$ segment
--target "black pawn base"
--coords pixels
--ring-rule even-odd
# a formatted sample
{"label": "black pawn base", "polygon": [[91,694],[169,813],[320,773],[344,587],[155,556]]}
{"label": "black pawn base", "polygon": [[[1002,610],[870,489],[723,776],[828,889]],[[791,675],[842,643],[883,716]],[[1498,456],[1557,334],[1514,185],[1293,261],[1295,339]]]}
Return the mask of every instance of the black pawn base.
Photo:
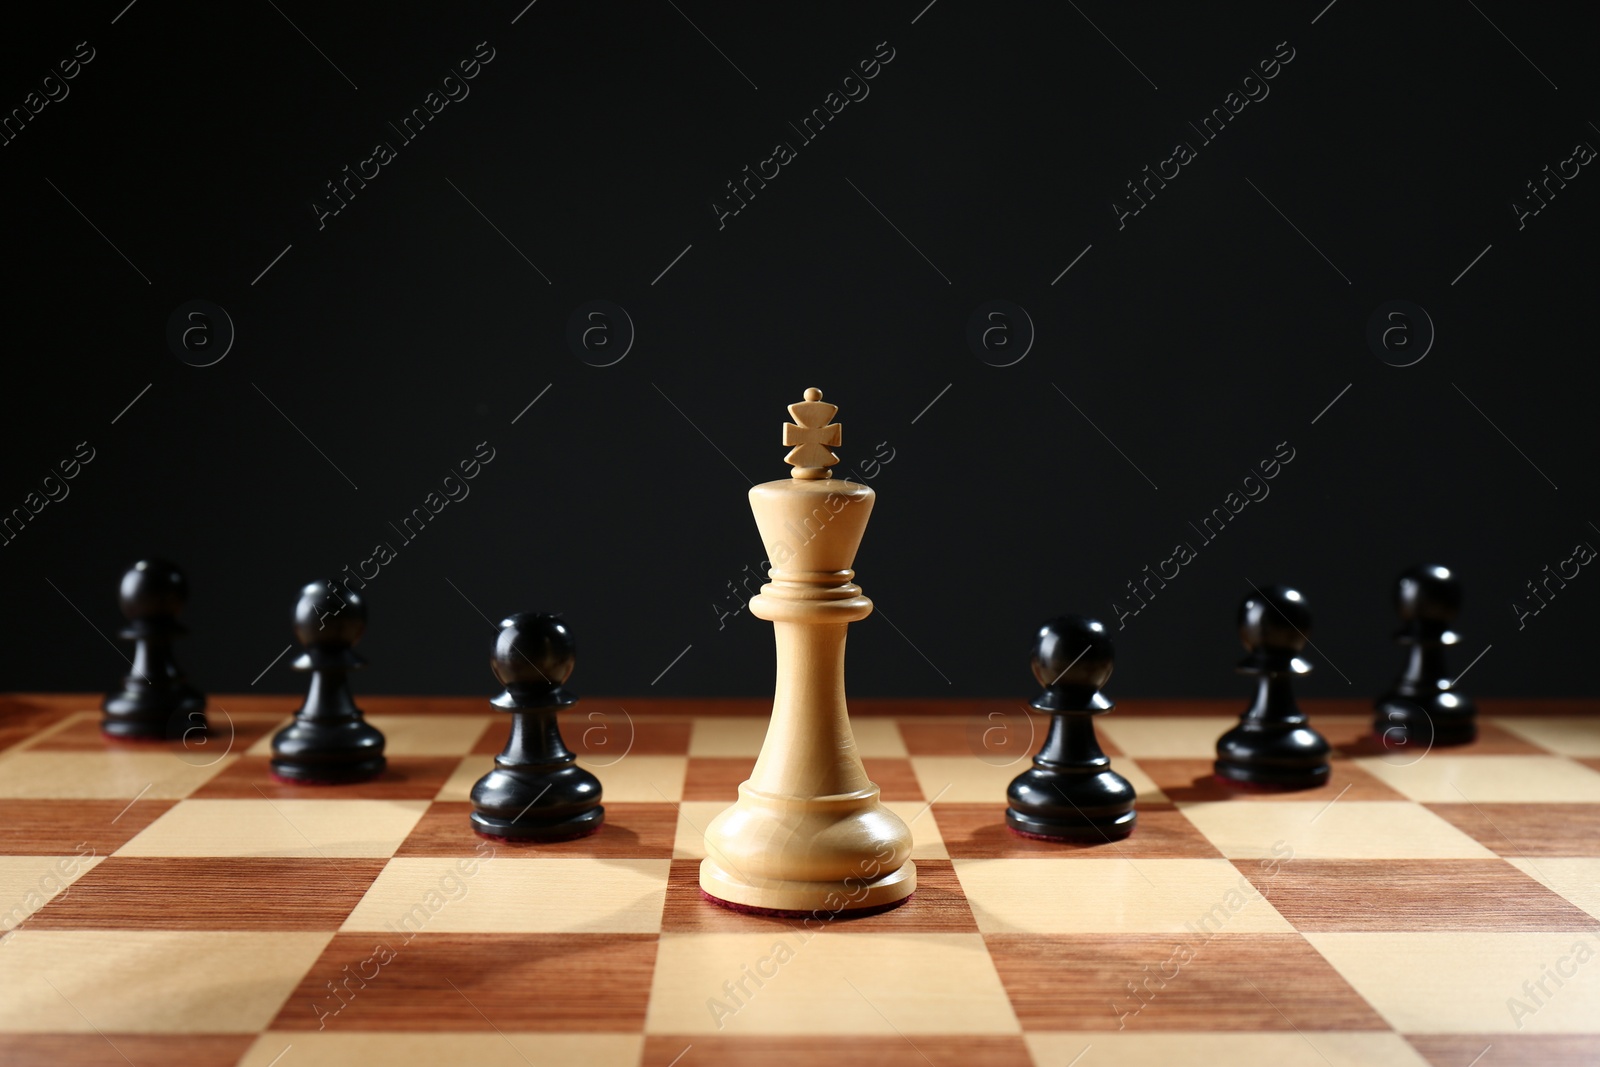
{"label": "black pawn base", "polygon": [[1478,738],[1475,709],[1452,694],[1440,694],[1450,698],[1452,704],[1447,706],[1437,701],[1426,701],[1407,698],[1385,698],[1378,703],[1372,729],[1385,749],[1414,748],[1423,751],[1436,747],[1450,747],[1470,744]]}
{"label": "black pawn base", "polygon": [[297,720],[275,734],[272,745],[274,756],[270,764],[271,773],[278,778],[301,784],[345,784],[369,780],[384,774],[387,759],[383,756],[384,738],[380,731],[363,721],[324,724]]}
{"label": "black pawn base", "polygon": [[179,690],[164,691],[144,689],[129,689],[105,699],[101,727],[102,733],[113,739],[158,742],[193,740],[205,736],[209,728],[204,715],[205,697],[197,691],[186,688]]}
{"label": "black pawn base", "polygon": [[1086,776],[1033,767],[1013,781],[1008,790],[1007,826],[1013,831],[1026,836],[1054,840],[1093,843],[1118,840],[1129,836],[1136,827],[1135,790],[1123,777],[1109,770]]}
{"label": "black pawn base", "polygon": [[1112,674],[1114,649],[1102,623],[1081,616],[1067,615],[1047,621],[1037,633],[1032,659],[1033,675],[1044,687],[1029,704],[1033,709],[1052,715],[1051,726],[1031,765],[1008,785],[1007,828],[1020,835],[1047,840],[1091,844],[1107,843],[1127,837],[1136,828],[1136,791],[1126,778],[1114,772],[1097,739],[1093,717],[1114,707],[1099,691]]}
{"label": "black pawn base", "polygon": [[1314,789],[1326,783],[1331,773],[1328,743],[1316,731],[1304,726],[1281,732],[1256,729],[1240,726],[1228,731],[1218,741],[1214,772],[1221,779],[1249,785],[1269,786],[1285,790]]}
{"label": "black pawn base", "polygon": [[571,762],[536,768],[495,768],[476,783],[470,796],[474,807],[470,817],[472,828],[481,835],[509,840],[549,842],[582,837],[597,832],[604,823],[604,809],[598,802],[602,790],[596,776]]}

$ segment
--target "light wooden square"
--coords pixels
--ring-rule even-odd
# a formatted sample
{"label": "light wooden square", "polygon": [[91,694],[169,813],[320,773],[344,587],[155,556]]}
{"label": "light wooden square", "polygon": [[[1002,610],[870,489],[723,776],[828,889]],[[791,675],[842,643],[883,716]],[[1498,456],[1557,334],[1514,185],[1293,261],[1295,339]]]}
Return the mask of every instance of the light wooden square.
{"label": "light wooden square", "polygon": [[[1552,932],[1497,932],[1425,933],[1388,931],[1377,933],[1308,933],[1303,935],[1394,1028],[1403,1033],[1594,1033],[1600,1024],[1600,940],[1592,933]],[[1536,986],[1545,973],[1555,974],[1557,967],[1572,973],[1546,979],[1546,994]],[[1587,963],[1576,963],[1579,948],[1587,949]]]}
{"label": "light wooden square", "polygon": [[1119,716],[1114,713],[1097,719],[1096,728],[1131,758],[1215,758],[1217,738],[1239,723],[1236,717],[1193,716]]}
{"label": "light wooden square", "polygon": [[501,853],[489,857],[397,858],[390,861],[340,928],[345,931],[373,931],[495,933],[587,932],[592,933],[654,933],[660,929],[671,860],[659,859],[527,858]]}
{"label": "light wooden square", "polygon": [[730,805],[724,801],[684,801],[679,806],[673,854],[676,859],[701,859],[705,857],[704,833],[712,820]]}
{"label": "light wooden square", "polygon": [[244,755],[253,756],[269,757],[273,756],[272,740],[278,731],[291,723],[294,718],[293,714],[280,718],[259,738],[245,750]]}
{"label": "light wooden square", "polygon": [[1426,803],[1465,803],[1600,802],[1600,773],[1562,756],[1516,755],[1446,755],[1435,750],[1413,764],[1389,764],[1381,758],[1363,758],[1356,761],[1361,767],[1410,799]]}
{"label": "light wooden square", "polygon": [[0,798],[121,799],[179,799],[190,794],[237,759],[235,755],[222,756],[169,751],[137,752],[117,750],[100,752],[64,751],[21,751],[0,760]]}
{"label": "light wooden square", "polygon": [[1097,1062],[1120,1067],[1174,1067],[1179,1064],[1225,1064],[1229,1067],[1428,1067],[1427,1061],[1398,1034],[1316,1031],[1256,1033],[1175,1032],[1032,1032],[1024,1036],[1035,1063],[1063,1067],[1092,1047],[1093,1055],[1083,1057],[1084,1067],[1090,1067]]}
{"label": "light wooden square", "polygon": [[471,789],[479,779],[493,769],[495,756],[479,754],[464,756],[433,798],[437,801],[469,801]]}
{"label": "light wooden square", "polygon": [[871,934],[785,930],[751,934],[661,934],[646,1023],[646,1032],[681,1034],[815,1034],[822,1025],[832,1035],[885,1035],[1018,1033],[1020,1027],[980,934]]}
{"label": "light wooden square", "polygon": [[602,784],[602,802],[654,803],[675,802],[682,800],[688,757],[672,755],[644,755],[634,753],[614,762],[608,757],[593,761],[581,757],[578,762],[596,775]]}
{"label": "light wooden square", "polygon": [[51,900],[69,890],[70,885],[104,860],[104,856],[81,853],[45,856],[0,856],[0,931],[11,930]]}
{"label": "light wooden square", "polygon": [[[767,716],[696,717],[692,723],[688,755],[698,757],[750,757],[752,761],[760,752],[770,720]],[[888,717],[863,716],[852,719],[851,726],[859,754],[863,758],[904,758],[908,754],[895,720]]]}
{"label": "light wooden square", "polygon": [[954,868],[982,933],[1184,933],[1206,935],[1221,933],[1294,933],[1294,929],[1238,869],[1224,859],[1081,859],[1018,858],[954,861]]}
{"label": "light wooden square", "polygon": [[1526,857],[1512,858],[1508,862],[1590,915],[1600,918],[1600,858],[1588,857],[1541,857],[1535,860]]}
{"label": "light wooden square", "polygon": [[1494,723],[1507,731],[1535,744],[1565,756],[1585,758],[1600,757],[1600,718],[1586,716],[1582,717],[1510,717],[1493,719]]}
{"label": "light wooden square", "polygon": [[239,1062],[239,1067],[345,1067],[355,1064],[381,1064],[387,1067],[437,1067],[448,1064],[469,1064],[473,1067],[527,1067],[531,1064],[582,1064],[586,1067],[637,1067],[643,1052],[643,1034],[605,1034],[501,1032],[333,1032],[270,1031],[261,1035]]}
{"label": "light wooden square", "polygon": [[207,931],[21,931],[11,934],[0,956],[0,1032],[252,1033],[264,1029],[333,936],[329,933]]}
{"label": "light wooden square", "polygon": [[749,757],[753,760],[758,755],[768,727],[769,719],[765,717],[741,716],[703,717],[692,719],[688,755],[703,757]]}
{"label": "light wooden square", "polygon": [[[1033,765],[1031,752],[1010,763],[992,763],[974,756],[911,756],[912,767],[924,796],[929,800],[951,803],[990,803],[1004,809],[1007,788],[1012,780]],[[1142,769],[1132,759],[1113,759],[1111,769],[1126,778],[1135,789],[1139,801],[1146,803],[1165,803],[1168,799]]]}
{"label": "light wooden square", "polygon": [[924,801],[887,801],[883,805],[902,819],[912,831],[913,845],[911,856],[912,860],[927,859],[948,859],[949,855],[945,845],[931,803]]}
{"label": "light wooden square", "polygon": [[1292,849],[1293,858],[1308,859],[1492,858],[1495,854],[1433,813],[1416,804],[1402,801],[1336,801],[1329,802],[1281,801],[1178,803],[1179,810],[1228,858],[1270,858]]}
{"label": "light wooden square", "polygon": [[304,857],[391,857],[430,805],[426,800],[205,799],[181,801],[114,853],[119,856]]}

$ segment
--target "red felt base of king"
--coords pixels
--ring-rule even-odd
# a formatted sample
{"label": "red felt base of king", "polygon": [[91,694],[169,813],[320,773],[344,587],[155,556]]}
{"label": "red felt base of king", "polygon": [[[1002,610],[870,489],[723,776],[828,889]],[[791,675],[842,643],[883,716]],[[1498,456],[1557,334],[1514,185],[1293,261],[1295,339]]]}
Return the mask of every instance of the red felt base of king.
{"label": "red felt base of king", "polygon": [[914,892],[901,899],[878,905],[863,908],[832,911],[826,909],[796,910],[766,908],[742,904],[718,898],[702,888],[699,892],[701,897],[708,902],[738,913],[764,917],[792,919],[826,916],[830,922],[834,919],[844,919],[848,920],[880,914],[895,909],[908,902],[915,896]]}

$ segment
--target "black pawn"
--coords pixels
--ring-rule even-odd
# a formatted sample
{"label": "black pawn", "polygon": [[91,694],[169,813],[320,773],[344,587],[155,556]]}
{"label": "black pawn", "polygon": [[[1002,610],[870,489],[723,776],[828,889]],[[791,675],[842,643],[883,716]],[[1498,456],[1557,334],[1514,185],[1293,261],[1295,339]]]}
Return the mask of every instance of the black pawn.
{"label": "black pawn", "polygon": [[505,690],[490,703],[513,714],[510,736],[493,769],[473,786],[471,823],[478,833],[497,838],[540,841],[569,839],[597,832],[604,820],[601,783],[592,773],[576,764],[576,756],[565,746],[559,730],[557,712],[576,703],[578,697],[563,686],[575,666],[575,644],[571,631],[558,616],[541,613],[516,613],[501,622],[491,661],[493,672]]}
{"label": "black pawn", "polygon": [[1306,599],[1295,589],[1276,584],[1244,598],[1239,611],[1239,636],[1249,654],[1238,664],[1239,673],[1258,676],[1256,700],[1243,714],[1238,725],[1219,738],[1214,771],[1219,777],[1237,782],[1289,789],[1315,788],[1329,780],[1329,743],[1311,727],[1293,697],[1292,677],[1309,673],[1312,666],[1300,656],[1308,641],[1312,618]]}
{"label": "black pawn", "polygon": [[1476,709],[1470,699],[1454,691],[1444,663],[1444,649],[1461,641],[1451,626],[1462,605],[1460,580],[1445,566],[1425,565],[1411,568],[1398,577],[1394,601],[1402,623],[1395,640],[1409,651],[1405,668],[1390,690],[1376,701],[1374,728],[1385,747],[1417,745],[1424,752],[1434,745],[1447,746],[1471,743],[1477,738]]}
{"label": "black pawn", "polygon": [[312,582],[303,588],[295,611],[294,633],[305,651],[292,664],[293,669],[311,674],[307,697],[292,722],[273,737],[272,774],[292,781],[336,784],[363,781],[382,774],[386,766],[383,734],[366,721],[354,702],[346,679],[349,672],[363,667],[366,661],[352,649],[366,629],[366,609],[363,599],[352,590],[341,592],[333,582]]}
{"label": "black pawn", "polygon": [[174,639],[187,631],[178,619],[186,603],[188,591],[185,575],[178,567],[161,559],[141,560],[126,572],[120,586],[120,607],[127,621],[118,636],[134,643],[135,653],[130,672],[124,677],[121,690],[104,698],[102,732],[114,738],[144,740],[190,739],[206,731],[205,696],[187,683],[171,651]]}
{"label": "black pawn", "polygon": [[1099,690],[1112,675],[1115,649],[1102,623],[1074,614],[1051,619],[1038,631],[1032,657],[1033,674],[1044,689],[1029,702],[1033,708],[1053,716],[1051,727],[1032,767],[1010,782],[1006,823],[1013,831],[1029,836],[1087,842],[1114,840],[1128,836],[1136,825],[1135,790],[1127,780],[1110,769],[1110,761],[1098,745],[1093,718],[1114,706]]}

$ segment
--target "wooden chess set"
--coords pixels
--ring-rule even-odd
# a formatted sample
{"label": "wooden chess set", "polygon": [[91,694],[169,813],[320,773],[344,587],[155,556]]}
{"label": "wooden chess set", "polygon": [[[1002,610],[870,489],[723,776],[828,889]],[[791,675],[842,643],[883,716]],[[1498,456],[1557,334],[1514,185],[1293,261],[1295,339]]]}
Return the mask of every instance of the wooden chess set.
{"label": "wooden chess set", "polygon": [[1303,594],[1287,586],[1252,587],[1239,612],[1251,701],[1111,701],[1114,647],[1100,622],[1066,614],[1040,626],[1029,699],[845,701],[847,627],[874,610],[852,570],[876,498],[872,488],[834,477],[837,408],[810,389],[783,425],[791,477],[751,487],[750,502],[772,571],[750,609],[775,629],[774,700],[581,700],[571,688],[576,642],[561,617],[524,611],[502,621],[490,659],[501,692],[491,700],[355,696],[351,683],[367,613],[358,592],[325,581],[303,589],[294,620],[306,698],[203,696],[185,682],[173,653],[187,582],[176,566],[146,560],[123,581],[124,637],[136,649],[121,689],[106,698],[14,695],[0,705],[0,1062],[310,1065],[359,1063],[806,1064],[1594,1064],[1600,1055],[1600,719],[1587,701],[1470,701],[1445,668],[1461,586],[1446,567],[1414,567],[1396,585],[1405,669],[1378,702],[1295,700],[1312,618]]}

